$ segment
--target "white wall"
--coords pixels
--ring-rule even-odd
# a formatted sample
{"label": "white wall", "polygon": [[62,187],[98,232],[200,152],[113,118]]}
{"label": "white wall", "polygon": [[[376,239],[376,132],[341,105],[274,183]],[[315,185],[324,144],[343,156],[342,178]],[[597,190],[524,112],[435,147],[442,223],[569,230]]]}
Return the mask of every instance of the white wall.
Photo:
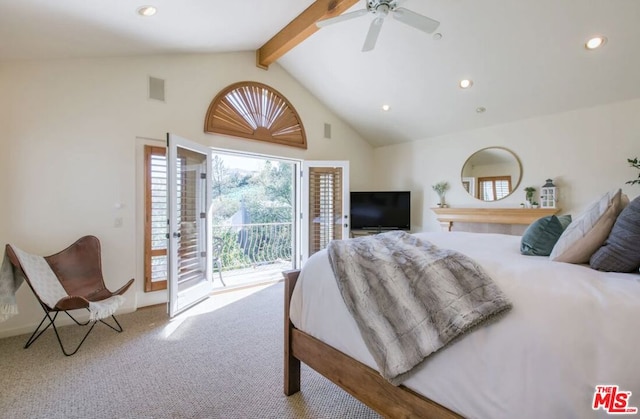
{"label": "white wall", "polygon": [[[376,183],[380,188],[412,190],[412,231],[436,231],[440,229],[434,214],[429,208],[437,205],[438,197],[430,186],[440,181],[448,181],[451,186],[446,199],[449,205],[455,207],[518,207],[525,199],[524,186],[534,186],[538,191],[547,178],[552,178],[559,189],[559,206],[563,212],[577,215],[589,203],[608,190],[620,188],[632,198],[640,194],[640,186],[625,185],[626,181],[636,178],[638,171],[628,166],[627,158],[640,157],[640,99],[531,119],[517,122],[402,144],[375,149]],[[503,200],[491,203],[482,202],[469,196],[460,183],[461,169],[465,161],[473,152],[489,146],[502,146],[510,149],[520,158],[523,168],[523,178],[516,192]]]}
{"label": "white wall", "polygon": [[[209,146],[292,158],[350,160],[351,188],[371,188],[373,150],[367,143],[276,64],[267,71],[255,68],[255,54],[247,52],[231,54],[164,56],[0,63],[0,150],[0,193],[0,243],[12,243],[32,253],[46,255],[61,250],[84,234],[95,234],[102,242],[103,271],[108,288],[115,289],[131,277],[137,278],[133,291],[129,291],[123,311],[130,311],[139,306],[166,301],[166,292],[143,293],[142,242],[142,148],[145,143],[162,143],[168,131]],[[204,118],[210,103],[217,93],[228,85],[243,80],[255,80],[271,86],[283,94],[297,110],[305,127],[308,145],[306,150],[203,133]],[[41,311],[28,288],[24,286],[18,290],[19,315],[0,324],[0,337],[29,331],[40,319]],[[147,99],[148,76],[165,79],[166,103]],[[324,122],[332,123],[332,140],[323,139]],[[113,227],[116,216],[124,219],[122,228]]]}

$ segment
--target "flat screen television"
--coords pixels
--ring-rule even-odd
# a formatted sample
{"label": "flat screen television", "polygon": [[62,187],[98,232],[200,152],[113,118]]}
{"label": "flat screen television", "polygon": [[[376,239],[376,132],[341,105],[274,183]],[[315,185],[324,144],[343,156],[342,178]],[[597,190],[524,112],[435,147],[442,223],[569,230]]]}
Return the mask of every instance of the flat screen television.
{"label": "flat screen television", "polygon": [[358,230],[410,230],[410,191],[373,191],[371,192],[350,192],[350,207],[351,229]]}

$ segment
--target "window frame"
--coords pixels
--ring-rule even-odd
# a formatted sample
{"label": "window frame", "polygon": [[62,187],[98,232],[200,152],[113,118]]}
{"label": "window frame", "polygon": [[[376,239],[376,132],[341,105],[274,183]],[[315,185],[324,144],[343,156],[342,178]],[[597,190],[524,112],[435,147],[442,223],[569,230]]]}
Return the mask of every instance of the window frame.
{"label": "window frame", "polygon": [[[478,194],[477,198],[487,202],[497,201],[505,198],[511,194],[512,190],[511,176],[493,176],[489,177],[478,177],[478,188],[477,190]],[[498,197],[496,183],[504,181],[507,182],[508,192],[507,194],[499,198]],[[493,194],[494,199],[490,200],[485,199],[485,197],[479,195],[484,194],[484,190],[483,183],[490,183],[492,188]]]}

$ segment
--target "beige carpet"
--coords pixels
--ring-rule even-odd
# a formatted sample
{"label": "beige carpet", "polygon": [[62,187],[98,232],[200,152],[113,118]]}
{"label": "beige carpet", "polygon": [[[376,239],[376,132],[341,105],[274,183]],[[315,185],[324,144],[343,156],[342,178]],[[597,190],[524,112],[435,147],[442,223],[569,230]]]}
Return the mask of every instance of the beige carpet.
{"label": "beige carpet", "polygon": [[[302,375],[302,392],[287,398],[282,391],[283,303],[283,283],[278,283],[214,311],[203,310],[180,321],[168,322],[164,307],[145,308],[134,313],[118,316],[125,332],[119,334],[103,325],[97,325],[78,353],[70,357],[63,356],[52,331],[48,331],[28,349],[22,349],[28,335],[0,339],[0,417],[9,418],[379,418],[376,414],[333,384],[304,365]],[[79,339],[84,328],[69,326],[62,328],[64,339]]]}

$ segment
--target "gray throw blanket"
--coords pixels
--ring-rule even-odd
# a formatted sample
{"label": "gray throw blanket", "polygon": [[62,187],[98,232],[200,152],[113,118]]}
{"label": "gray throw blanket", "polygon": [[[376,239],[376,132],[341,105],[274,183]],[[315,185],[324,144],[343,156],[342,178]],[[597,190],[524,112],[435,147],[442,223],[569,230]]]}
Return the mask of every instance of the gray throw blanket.
{"label": "gray throw blanket", "polygon": [[16,292],[23,281],[23,277],[19,274],[15,276],[8,255],[4,252],[2,263],[0,266],[0,322],[4,321],[18,314],[18,311],[16,297]]}
{"label": "gray throw blanket", "polygon": [[363,338],[378,367],[380,374],[394,385],[398,385],[407,378],[413,368],[428,356],[480,323],[510,308],[511,304],[494,282],[472,259],[458,252],[439,248],[410,234],[400,231],[386,233],[353,239],[331,241],[328,246],[328,256],[344,301],[357,323]]}

